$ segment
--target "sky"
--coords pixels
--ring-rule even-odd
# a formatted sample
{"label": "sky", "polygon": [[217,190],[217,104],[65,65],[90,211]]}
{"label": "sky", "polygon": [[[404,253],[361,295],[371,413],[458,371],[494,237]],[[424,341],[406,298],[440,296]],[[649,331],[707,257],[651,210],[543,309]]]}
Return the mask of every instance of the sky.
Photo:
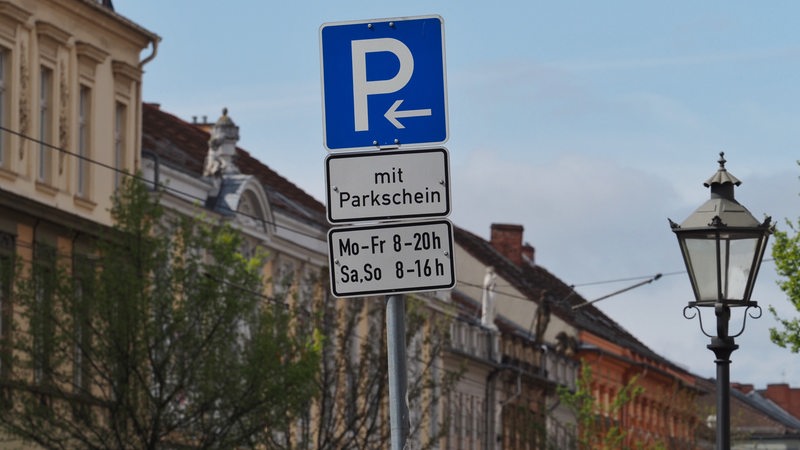
{"label": "sky", "polygon": [[[536,248],[536,262],[592,301],[661,273],[661,279],[596,303],[599,308],[652,349],[700,377],[715,377],[714,357],[696,319],[687,320],[681,312],[693,297],[677,243],[666,218],[681,222],[710,196],[702,183],[716,172],[720,152],[725,152],[726,168],[743,182],[735,196],[759,220],[770,214],[782,229],[800,216],[800,150],[800,33],[796,25],[800,3],[785,0],[757,4],[745,1],[597,2],[518,0],[498,2],[457,1],[308,1],[114,0],[115,11],[162,37],[155,59],[145,66],[143,98],[190,122],[193,116],[215,121],[225,106],[240,129],[240,146],[319,200],[325,199],[319,27],[324,23],[437,14],[444,18],[449,119],[449,151],[453,203],[451,221],[488,240],[491,223],[522,224],[525,241]],[[767,254],[752,298],[764,307],[760,319],[749,318],[732,357],[731,380],[764,388],[772,382],[800,387],[800,356],[770,343],[769,329],[778,325],[768,307],[785,319],[799,315],[778,287],[773,261]],[[741,328],[743,310],[733,310],[731,331]]]}

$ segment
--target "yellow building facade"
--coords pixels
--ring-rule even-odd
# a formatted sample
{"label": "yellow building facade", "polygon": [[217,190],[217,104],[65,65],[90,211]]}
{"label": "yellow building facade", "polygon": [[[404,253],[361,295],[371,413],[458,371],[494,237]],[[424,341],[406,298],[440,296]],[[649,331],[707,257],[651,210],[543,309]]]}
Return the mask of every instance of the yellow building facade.
{"label": "yellow building facade", "polygon": [[[15,258],[48,270],[57,258],[70,258],[82,250],[99,225],[110,225],[110,199],[123,174],[134,172],[139,165],[141,117],[141,83],[143,67],[155,54],[159,37],[115,13],[109,5],[87,0],[1,0],[0,5],[0,340],[3,356],[0,360],[0,391],[4,399],[11,399],[12,388],[7,381],[12,368],[7,339],[18,314],[13,305],[12,268]],[[2,440],[0,448],[19,448],[19,444]]]}
{"label": "yellow building facade", "polygon": [[[109,224],[110,197],[123,172],[133,173],[137,167],[140,147],[141,83],[143,67],[156,52],[158,36],[138,26],[97,2],[85,0],[5,0],[0,3],[0,125],[3,131],[0,140],[0,178],[4,193],[15,195],[93,222]],[[142,60],[139,55],[149,48],[151,53]]]}
{"label": "yellow building facade", "polygon": [[[264,288],[270,295],[285,294],[306,308],[308,322],[331,330],[322,363],[319,400],[279,440],[319,449],[370,448],[371,442],[385,442],[389,431],[385,387],[385,326],[381,316],[385,305],[378,298],[343,300],[332,298],[326,279],[328,226],[324,206],[236,145],[239,131],[225,110],[216,125],[187,123],[152,104],[142,104],[141,90],[144,67],[157,53],[159,37],[116,13],[107,3],[90,0],[0,0],[0,344],[15,317],[9,268],[16,257],[48,270],[57,258],[72,259],[90,247],[99,227],[111,225],[111,196],[125,174],[140,171],[153,188],[163,188],[162,204],[173,212],[193,216],[201,212],[229,221],[242,231],[252,250],[268,250],[267,276],[272,281]],[[456,235],[457,290],[415,296],[416,315],[426,319],[417,334],[410,333],[409,366],[414,380],[439,382],[454,373],[448,388],[434,387],[411,401],[412,445],[444,449],[511,449],[570,448],[570,438],[561,424],[575,422],[555,395],[558,386],[574,389],[578,365],[573,342],[588,342],[575,317],[544,301],[547,289],[551,298],[561,286],[520,254],[519,261],[494,250],[490,243],[460,229]],[[2,382],[11,365],[0,350],[0,397],[9,397],[11,387]],[[496,314],[487,315],[480,299],[491,293]],[[497,275],[490,288],[485,281],[489,274]],[[688,426],[679,437],[687,440]]]}

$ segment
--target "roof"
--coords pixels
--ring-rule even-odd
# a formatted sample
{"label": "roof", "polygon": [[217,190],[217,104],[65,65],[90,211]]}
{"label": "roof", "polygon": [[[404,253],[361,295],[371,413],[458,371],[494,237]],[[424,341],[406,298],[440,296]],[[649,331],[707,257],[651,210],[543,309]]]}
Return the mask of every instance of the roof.
{"label": "roof", "polygon": [[[640,355],[671,366],[676,366],[654,352],[600,310],[590,304],[573,311],[572,307],[587,302],[576,291],[541,266],[528,264],[516,265],[492,247],[490,243],[476,235],[461,228],[454,226],[454,239],[468,252],[488,266],[493,266],[498,274],[513,284],[515,288],[532,301],[542,297],[551,304],[553,313],[566,322],[624,347]],[[157,104],[144,103],[143,108],[143,128],[142,149],[158,154],[160,163],[185,172],[197,178],[202,176],[210,135],[207,131],[161,110]],[[255,176],[264,188],[272,208],[296,219],[328,229],[325,205],[314,198],[242,149],[237,147],[235,163],[243,174]],[[512,330],[507,324],[503,324],[508,332]],[[467,302],[462,302],[462,307],[468,307]]]}
{"label": "roof", "polygon": [[147,29],[124,16],[115,10],[111,0],[82,0],[83,3],[112,17],[119,22],[133,30],[144,35],[155,45],[161,41],[161,37],[155,33]]}
{"label": "roof", "polygon": [[763,396],[756,390],[750,392],[745,395],[737,390],[733,389],[731,391],[734,396],[742,395],[746,397],[753,406],[762,411],[781,424],[793,433],[800,435],[800,419],[795,417],[771,400]]}
{"label": "roof", "polygon": [[[157,104],[143,103],[143,112],[142,149],[158,155],[160,163],[198,178],[202,177],[205,159],[208,151],[209,133],[201,128],[164,111]],[[235,162],[242,174],[255,176],[264,188],[273,211],[279,211],[298,220],[327,229],[329,226],[325,217],[326,209],[323,204],[241,148],[237,147]]]}
{"label": "roof", "polygon": [[[731,386],[730,393],[730,422],[731,430],[738,434],[743,435],[742,440],[761,440],[790,437],[795,440],[800,439],[800,420],[754,389],[746,393]],[[697,387],[710,394],[703,397],[699,410],[700,414],[708,414],[712,417],[715,413],[714,404],[716,398],[716,380],[697,377]]]}
{"label": "roof", "polygon": [[[634,352],[639,355],[684,371],[652,350],[627,331],[623,327],[587,301],[571,287],[541,266],[524,263],[518,266],[499,252],[488,242],[482,238],[461,228],[455,227],[454,238],[458,244],[478,260],[488,266],[493,266],[497,274],[507,280],[531,301],[541,298],[542,292],[545,292],[544,299],[550,303],[553,313],[563,320],[579,329],[589,332]],[[584,305],[578,309],[572,309],[577,305]]]}

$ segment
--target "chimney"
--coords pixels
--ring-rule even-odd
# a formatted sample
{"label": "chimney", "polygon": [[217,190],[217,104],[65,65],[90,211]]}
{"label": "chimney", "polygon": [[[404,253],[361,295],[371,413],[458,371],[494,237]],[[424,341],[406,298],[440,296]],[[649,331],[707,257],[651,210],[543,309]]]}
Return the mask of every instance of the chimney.
{"label": "chimney", "polygon": [[523,259],[522,238],[524,229],[522,225],[508,224],[491,224],[491,235],[490,242],[493,248],[517,265],[522,265]]}
{"label": "chimney", "polygon": [[208,115],[203,115],[201,116],[192,116],[192,124],[198,128],[210,134],[212,133],[215,124],[208,122]]}
{"label": "chimney", "polygon": [[766,391],[761,392],[764,396],[792,415],[796,418],[800,418],[800,391],[796,388],[791,388],[787,383],[779,383],[775,384],[768,384]]}

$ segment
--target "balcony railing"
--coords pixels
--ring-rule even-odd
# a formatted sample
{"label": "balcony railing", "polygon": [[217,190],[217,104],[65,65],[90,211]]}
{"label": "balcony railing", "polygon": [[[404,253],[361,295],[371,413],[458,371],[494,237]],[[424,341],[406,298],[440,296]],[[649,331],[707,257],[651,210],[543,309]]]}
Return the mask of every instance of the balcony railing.
{"label": "balcony railing", "polygon": [[492,336],[491,331],[479,325],[459,320],[452,320],[450,328],[450,349],[469,355],[478,359],[488,360],[492,359],[490,350]]}
{"label": "balcony railing", "polygon": [[543,361],[548,380],[554,382],[555,384],[565,386],[571,390],[575,390],[579,369],[579,363],[572,359],[557,353],[548,351],[544,355]]}
{"label": "balcony railing", "polygon": [[578,362],[552,351],[547,346],[538,344],[521,336],[503,334],[499,334],[477,324],[459,320],[452,320],[450,328],[450,349],[468,355],[477,359],[510,365],[530,374],[543,377],[557,385],[562,385],[574,390],[578,369]]}

